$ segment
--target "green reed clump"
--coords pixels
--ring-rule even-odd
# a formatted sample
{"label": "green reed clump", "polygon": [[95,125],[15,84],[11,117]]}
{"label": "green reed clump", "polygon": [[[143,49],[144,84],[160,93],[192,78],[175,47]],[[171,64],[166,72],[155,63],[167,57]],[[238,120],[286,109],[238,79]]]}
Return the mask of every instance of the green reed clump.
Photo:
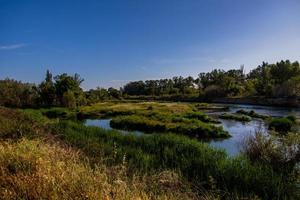
{"label": "green reed clump", "polygon": [[135,130],[143,131],[151,133],[152,132],[171,132],[198,138],[212,138],[210,137],[219,138],[224,138],[229,137],[228,132],[224,131],[222,127],[215,126],[198,120],[181,118],[179,117],[169,119],[165,118],[160,120],[155,117],[150,118],[149,116],[133,115],[128,116],[121,116],[111,119],[110,125],[114,128],[120,129]]}
{"label": "green reed clump", "polygon": [[234,120],[238,121],[247,122],[251,121],[251,117],[244,115],[238,115],[229,113],[225,113],[219,116],[219,118],[223,119]]}
{"label": "green reed clump", "polygon": [[218,121],[208,116],[208,115],[201,112],[188,112],[184,117],[191,119],[195,119],[199,120],[203,122],[212,123],[219,123]]}
{"label": "green reed clump", "polygon": [[241,114],[249,116],[255,118],[266,119],[270,117],[266,115],[262,115],[255,112],[254,110],[248,111],[242,109],[235,112],[238,114]]}
{"label": "green reed clump", "polygon": [[289,119],[291,118],[287,118],[283,117],[284,118],[275,118],[271,119],[271,120],[269,124],[269,129],[272,129],[278,132],[285,133],[289,132],[290,130],[291,132],[292,126],[296,123],[293,121]]}

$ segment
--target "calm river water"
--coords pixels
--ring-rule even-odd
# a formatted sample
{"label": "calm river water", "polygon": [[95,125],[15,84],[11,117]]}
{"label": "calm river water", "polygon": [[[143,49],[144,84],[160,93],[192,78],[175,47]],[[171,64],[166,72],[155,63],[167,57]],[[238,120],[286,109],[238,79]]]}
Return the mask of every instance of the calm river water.
{"label": "calm river water", "polygon": [[[233,136],[227,139],[217,140],[213,140],[207,141],[209,144],[217,148],[225,149],[229,155],[233,156],[237,155],[240,151],[243,143],[246,138],[253,134],[257,131],[267,132],[267,127],[264,121],[259,119],[255,119],[249,122],[239,122],[231,120],[221,120],[223,128],[229,132]],[[233,113],[240,109],[243,109],[248,111],[253,110],[257,113],[267,115],[274,117],[280,117],[290,115],[295,115],[299,120],[300,116],[300,109],[291,108],[275,107],[257,106],[249,105],[227,104],[218,104],[216,105],[229,106],[229,112]],[[88,126],[95,126],[110,130],[112,129],[110,126],[110,119],[87,119],[84,123]],[[132,131],[128,132],[128,131],[121,130],[121,132],[125,134],[131,133],[142,136],[143,132],[137,131]],[[215,112],[216,113],[207,113],[210,114],[219,114]]]}

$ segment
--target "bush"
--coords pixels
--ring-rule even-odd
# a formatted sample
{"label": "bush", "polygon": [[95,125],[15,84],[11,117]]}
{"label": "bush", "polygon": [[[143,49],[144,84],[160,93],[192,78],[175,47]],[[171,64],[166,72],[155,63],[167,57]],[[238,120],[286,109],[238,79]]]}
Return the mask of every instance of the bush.
{"label": "bush", "polygon": [[264,163],[270,165],[275,170],[284,173],[288,174],[292,173],[300,159],[300,136],[297,134],[291,133],[283,137],[279,137],[275,135],[271,135],[267,136],[259,132],[257,132],[254,136],[250,136],[245,142],[243,151],[252,162],[260,163]]}
{"label": "bush", "polygon": [[296,119],[297,121],[296,116],[292,115],[288,115],[290,116],[285,117],[294,123],[296,123]]}
{"label": "bush", "polygon": [[291,130],[293,123],[290,119],[286,118],[275,118],[271,120],[269,124],[269,129],[274,129],[275,131],[285,133],[291,131]]}
{"label": "bush", "polygon": [[52,118],[70,119],[76,119],[77,117],[76,118],[76,113],[66,108],[49,108],[51,109],[47,109],[43,111],[42,110],[42,114],[46,116],[51,119]]}

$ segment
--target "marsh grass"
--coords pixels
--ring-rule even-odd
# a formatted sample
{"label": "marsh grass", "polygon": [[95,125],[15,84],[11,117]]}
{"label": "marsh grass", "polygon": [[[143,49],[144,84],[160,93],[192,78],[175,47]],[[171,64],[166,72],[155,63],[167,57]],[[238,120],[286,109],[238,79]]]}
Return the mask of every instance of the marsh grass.
{"label": "marsh grass", "polygon": [[219,118],[224,119],[230,120],[234,120],[238,121],[247,122],[251,121],[251,117],[250,117],[246,115],[235,114],[227,113],[223,113],[223,114],[219,116]]}
{"label": "marsh grass", "polygon": [[290,131],[291,131],[292,127],[296,124],[295,120],[292,119],[294,118],[288,117],[284,117],[280,118],[274,118],[270,119],[269,125],[269,129],[274,130],[280,133],[286,133]]}
{"label": "marsh grass", "polygon": [[194,104],[180,103],[159,103],[155,102],[129,103],[117,103],[107,102],[105,103],[99,103],[91,106],[83,107],[80,111],[82,115],[89,116],[96,115],[104,117],[114,117],[111,121],[111,126],[118,129],[135,130],[143,131],[149,133],[155,132],[160,133],[171,132],[191,137],[202,138],[224,138],[229,137],[229,133],[225,131],[220,127],[214,126],[213,123],[219,123],[214,119],[201,112],[197,111]]}
{"label": "marsh grass", "polygon": [[249,116],[255,118],[265,119],[269,118],[269,116],[265,115],[263,115],[259,114],[252,110],[251,111],[247,111],[242,109],[235,112],[238,114],[240,114]]}
{"label": "marsh grass", "polygon": [[185,137],[172,134],[157,134],[146,136],[123,135],[115,131],[108,131],[95,127],[88,127],[72,122],[67,122],[60,124],[60,129],[63,133],[64,139],[76,147],[81,149],[88,155],[92,162],[98,163],[98,157],[111,157],[112,154],[115,159],[105,161],[110,165],[114,165],[122,162],[124,154],[126,155],[129,175],[137,171],[144,174],[167,170],[174,170],[180,172],[180,174],[197,188],[204,188],[208,190],[213,188],[222,192],[227,198],[231,194],[238,194],[238,196],[257,196],[264,199],[283,199],[288,198],[294,194],[288,189],[292,183],[287,180],[285,175],[275,171],[272,167],[265,163],[253,163],[246,157],[242,156],[234,158],[228,158],[225,152],[220,150],[216,150],[206,144]]}

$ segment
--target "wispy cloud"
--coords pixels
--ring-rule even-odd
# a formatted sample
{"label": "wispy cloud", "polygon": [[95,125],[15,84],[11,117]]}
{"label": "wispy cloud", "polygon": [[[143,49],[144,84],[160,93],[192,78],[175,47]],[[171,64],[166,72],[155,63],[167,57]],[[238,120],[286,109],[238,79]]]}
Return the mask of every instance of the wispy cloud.
{"label": "wispy cloud", "polygon": [[0,45],[0,50],[12,50],[21,48],[27,46],[27,44],[21,43],[17,44],[5,45]]}

